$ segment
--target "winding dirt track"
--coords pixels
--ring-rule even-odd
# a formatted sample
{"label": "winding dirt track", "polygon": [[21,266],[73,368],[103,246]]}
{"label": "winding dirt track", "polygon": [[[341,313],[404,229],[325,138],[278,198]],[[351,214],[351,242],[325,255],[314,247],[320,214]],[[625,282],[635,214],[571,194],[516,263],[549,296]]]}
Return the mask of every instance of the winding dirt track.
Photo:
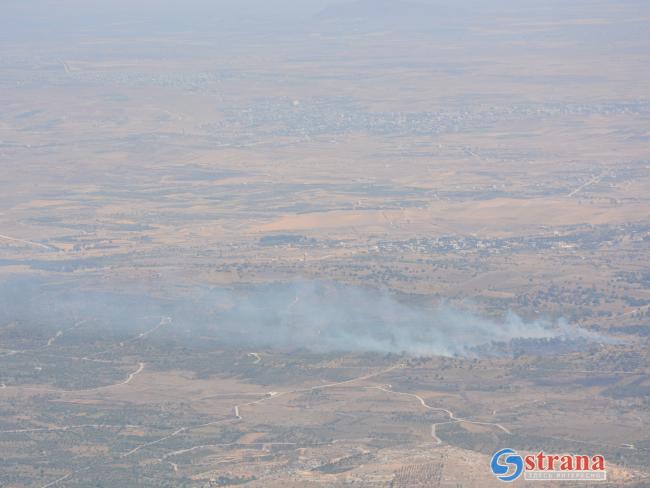
{"label": "winding dirt track", "polygon": [[[239,405],[234,405],[232,409],[234,415],[229,418],[221,419],[201,424],[189,425],[181,427],[169,434],[154,440],[141,444],[122,454],[120,458],[127,458],[141,450],[160,443],[195,429],[231,422],[239,421],[243,420],[241,413],[241,408],[245,406],[250,406],[274,399],[285,395],[336,387],[350,384],[372,378],[404,366],[404,364],[400,363],[379,371],[342,381],[281,392],[273,392],[261,393],[262,397],[259,399]],[[40,488],[48,488],[56,485],[68,479],[73,476],[101,464],[96,462],[95,464],[73,471],[53,481],[41,486]],[[76,392],[83,391],[93,391],[110,387],[128,384],[135,376],[141,372],[144,367],[144,363],[141,363],[137,370],[129,375],[126,380],[120,383],[90,390],[79,390]],[[176,454],[179,451],[171,451],[157,460],[162,463],[166,458]],[[189,447],[185,451],[191,451],[207,445]],[[170,463],[175,470],[177,470],[177,465]]]}
{"label": "winding dirt track", "polygon": [[[260,393],[261,398],[241,404],[233,405],[231,417],[220,419],[205,423],[183,426],[166,435],[154,440],[143,443],[123,453],[120,457],[127,458],[146,448],[187,433],[193,430],[231,422],[243,421],[242,408],[252,406],[283,396],[324,389],[350,386],[355,383],[376,377],[405,366],[402,362],[394,365],[384,369],[346,380],[279,392],[272,392]],[[431,435],[437,444],[441,444],[442,440],[436,435],[436,427],[447,423],[464,422],[476,424],[493,426],[508,434],[512,433],[501,424],[458,417],[449,409],[431,406],[420,396],[413,393],[393,391],[381,385],[367,386],[361,385],[360,389],[376,389],[389,394],[410,397],[415,399],[427,410],[443,412],[449,417],[448,421],[431,424]],[[168,458],[205,447],[214,447],[228,444],[203,444],[178,450],[171,451],[158,458],[157,462],[168,462],[176,472],[179,468],[175,463],[171,463]],[[81,391],[96,391],[122,385],[127,385],[144,369],[145,363],[141,362],[136,370],[128,375],[124,382],[88,390],[78,390],[77,393]],[[81,472],[86,471],[93,466],[89,466],[70,473],[41,487],[48,488],[58,484]],[[65,426],[57,429],[64,430],[81,426]],[[258,443],[264,446],[268,443]],[[25,433],[31,429],[24,429]]]}
{"label": "winding dirt track", "polygon": [[449,420],[444,422],[439,422],[431,424],[431,435],[438,445],[443,441],[436,435],[436,426],[452,423],[458,423],[463,422],[472,424],[493,426],[499,429],[508,435],[512,435],[512,432],[502,425],[498,423],[474,420],[462,417],[457,417],[451,410],[444,408],[431,406],[420,396],[413,393],[403,392],[399,392],[380,386],[372,386],[366,388],[376,389],[391,394],[411,397],[417,399],[421,405],[428,410],[444,412],[449,418]]}
{"label": "winding dirt track", "polygon": [[580,192],[584,189],[593,184],[598,182],[604,177],[606,173],[604,172],[599,175],[595,176],[586,182],[576,188],[568,194],[566,196],[569,198],[574,196]]}
{"label": "winding dirt track", "polygon": [[50,251],[55,250],[57,250],[53,247],[49,246],[39,243],[22,239],[12,237],[4,235],[0,235],[0,239],[21,243],[33,246],[42,248]]}
{"label": "winding dirt track", "polygon": [[132,380],[144,370],[145,364],[144,362],[139,362],[137,369],[130,373],[128,375],[123,381],[108,385],[87,389],[69,390],[48,388],[44,387],[16,386],[6,386],[3,388],[30,391],[36,391],[49,393],[70,394],[76,394],[99,391],[130,384]]}

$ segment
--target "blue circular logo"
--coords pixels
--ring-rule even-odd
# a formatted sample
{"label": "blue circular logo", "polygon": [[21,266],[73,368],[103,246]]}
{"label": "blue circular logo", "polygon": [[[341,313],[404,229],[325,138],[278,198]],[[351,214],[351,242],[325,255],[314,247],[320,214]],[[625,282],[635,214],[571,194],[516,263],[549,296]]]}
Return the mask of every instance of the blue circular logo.
{"label": "blue circular logo", "polygon": [[524,467],[523,459],[513,450],[509,448],[505,448],[495,453],[492,458],[490,467],[493,473],[502,481],[507,482],[511,482],[517,479],[522,474]]}

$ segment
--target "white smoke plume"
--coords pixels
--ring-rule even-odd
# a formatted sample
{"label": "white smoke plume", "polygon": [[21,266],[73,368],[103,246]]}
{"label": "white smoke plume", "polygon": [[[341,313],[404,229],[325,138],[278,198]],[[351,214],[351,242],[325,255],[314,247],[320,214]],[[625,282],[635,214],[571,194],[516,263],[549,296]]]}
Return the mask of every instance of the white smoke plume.
{"label": "white smoke plume", "polygon": [[257,287],[239,291],[215,290],[206,295],[216,305],[214,329],[227,342],[240,343],[245,341],[262,346],[291,347],[304,347],[317,351],[368,351],[386,353],[404,353],[412,355],[464,355],[481,346],[518,339],[546,339],[559,338],[574,339],[587,333],[578,328],[571,329],[562,322],[554,324],[541,320],[526,322],[512,312],[508,312],[503,321],[490,320],[465,311],[460,311],[445,305],[429,308],[401,302],[388,292],[336,284],[311,281],[299,281],[287,284]]}
{"label": "white smoke plume", "polygon": [[328,282],[299,280],[292,282],[229,288],[204,287],[181,296],[172,294],[164,299],[141,295],[143,291],[119,294],[82,291],[80,287],[60,289],[53,287],[16,282],[0,287],[0,320],[36,323],[60,327],[65,320],[92,318],[115,333],[127,336],[140,333],[150,326],[151,317],[168,316],[172,318],[171,324],[158,331],[152,338],[197,341],[199,337],[212,337],[222,344],[239,347],[304,348],[317,352],[369,352],[417,355],[468,355],[493,344],[522,339],[561,339],[595,342],[604,340],[596,334],[561,322],[557,323],[541,320],[529,322],[509,311],[502,320],[492,320],[445,305],[427,307],[400,301],[390,292]]}

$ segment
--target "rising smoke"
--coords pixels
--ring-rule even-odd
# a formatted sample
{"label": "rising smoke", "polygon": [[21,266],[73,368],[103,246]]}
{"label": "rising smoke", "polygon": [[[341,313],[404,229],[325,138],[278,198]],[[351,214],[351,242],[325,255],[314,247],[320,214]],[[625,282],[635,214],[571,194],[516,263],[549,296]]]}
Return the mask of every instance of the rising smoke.
{"label": "rising smoke", "polygon": [[213,337],[221,343],[239,347],[304,348],[319,352],[358,352],[405,353],[411,355],[469,355],[494,343],[505,343],[517,339],[558,339],[598,341],[602,338],[585,330],[543,320],[528,322],[511,312],[498,322],[444,305],[427,307],[406,303],[388,292],[328,282],[308,281],[230,288],[202,288],[191,293],[192,298],[154,298],[138,292],[116,294],[93,291],[79,291],[22,280],[5,283],[0,289],[0,321],[60,328],[70,321],[91,318],[106,331],[126,337],[139,334],[151,326],[152,317],[170,316],[171,322],[151,335],[150,339],[172,339],[192,342],[201,337]]}

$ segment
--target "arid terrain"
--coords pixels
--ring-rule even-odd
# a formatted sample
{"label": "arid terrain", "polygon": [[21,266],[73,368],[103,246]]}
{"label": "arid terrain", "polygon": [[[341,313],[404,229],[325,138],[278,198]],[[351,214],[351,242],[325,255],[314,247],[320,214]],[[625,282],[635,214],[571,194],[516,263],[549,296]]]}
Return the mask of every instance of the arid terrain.
{"label": "arid terrain", "polygon": [[205,487],[238,485],[254,487],[489,487],[503,484],[489,471],[491,454],[507,446],[521,452],[603,454],[609,480],[592,486],[650,486],[650,9],[644,1],[469,2],[459,11],[438,2],[324,2],[284,20],[236,20],[198,11],[189,24],[175,25],[143,8],[125,18],[106,13],[91,18],[81,3],[67,2],[56,14],[9,1],[0,39],[0,487]]}

